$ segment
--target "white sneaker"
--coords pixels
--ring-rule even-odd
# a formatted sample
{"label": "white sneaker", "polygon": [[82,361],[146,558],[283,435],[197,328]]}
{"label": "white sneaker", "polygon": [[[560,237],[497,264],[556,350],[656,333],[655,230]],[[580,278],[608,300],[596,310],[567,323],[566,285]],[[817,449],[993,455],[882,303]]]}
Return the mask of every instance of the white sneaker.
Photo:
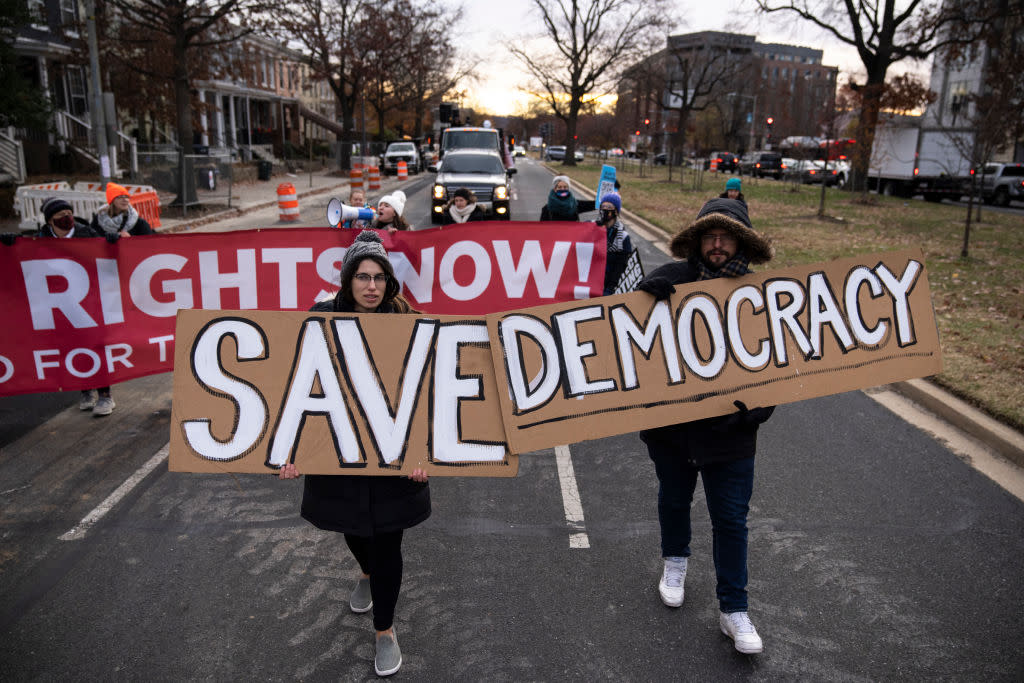
{"label": "white sneaker", "polygon": [[92,410],[96,404],[98,396],[97,390],[90,390],[88,391],[82,391],[79,405],[79,409],[83,411]]}
{"label": "white sneaker", "polygon": [[671,607],[679,607],[683,604],[684,596],[684,584],[688,561],[687,557],[665,557],[663,572],[659,584],[659,592],[664,605]]}
{"label": "white sneaker", "polygon": [[747,612],[720,613],[720,627],[723,633],[733,639],[736,650],[745,654],[756,654],[763,652],[763,642],[751,621]]}
{"label": "white sneaker", "polygon": [[92,410],[94,416],[106,416],[112,413],[116,405],[112,398],[109,396],[100,396]]}

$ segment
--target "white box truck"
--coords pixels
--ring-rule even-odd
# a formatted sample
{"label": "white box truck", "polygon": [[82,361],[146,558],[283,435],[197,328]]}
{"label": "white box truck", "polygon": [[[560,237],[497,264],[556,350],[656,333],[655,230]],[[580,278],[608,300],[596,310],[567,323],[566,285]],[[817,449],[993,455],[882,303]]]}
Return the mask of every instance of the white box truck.
{"label": "white box truck", "polygon": [[966,193],[970,172],[970,162],[963,150],[970,150],[971,133],[967,131],[922,126],[922,117],[889,117],[877,126],[869,167],[869,188],[882,194],[908,197],[920,194],[928,201],[939,201],[945,197],[956,199]]}

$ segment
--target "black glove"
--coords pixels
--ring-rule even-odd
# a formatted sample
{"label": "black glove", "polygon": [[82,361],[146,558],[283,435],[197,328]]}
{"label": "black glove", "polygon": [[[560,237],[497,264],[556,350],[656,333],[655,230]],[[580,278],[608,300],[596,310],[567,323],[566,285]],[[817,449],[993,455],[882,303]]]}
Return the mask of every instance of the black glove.
{"label": "black glove", "polygon": [[638,290],[646,292],[652,295],[658,300],[667,300],[675,291],[675,287],[669,278],[661,276],[643,279],[638,286]]}
{"label": "black glove", "polygon": [[104,236],[107,242],[111,244],[117,243],[121,236],[120,232],[112,232],[114,233],[107,232]]}
{"label": "black glove", "polygon": [[16,240],[20,235],[17,233],[2,233],[0,236],[0,243],[6,246],[13,246]]}
{"label": "black glove", "polygon": [[746,429],[755,428],[768,419],[774,411],[774,407],[758,407],[750,409],[741,401],[737,400],[732,403],[737,407],[737,412],[726,415],[716,419],[712,428],[716,431],[728,431],[736,429]]}

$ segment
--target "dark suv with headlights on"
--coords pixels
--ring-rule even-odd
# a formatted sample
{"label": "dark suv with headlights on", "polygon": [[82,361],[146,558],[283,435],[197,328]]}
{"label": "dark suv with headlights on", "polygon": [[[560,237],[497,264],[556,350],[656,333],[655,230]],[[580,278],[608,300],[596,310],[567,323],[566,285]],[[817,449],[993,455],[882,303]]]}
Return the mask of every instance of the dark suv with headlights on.
{"label": "dark suv with headlights on", "polygon": [[506,169],[500,156],[492,149],[456,149],[447,152],[439,163],[436,178],[431,191],[431,223],[440,223],[442,219],[443,207],[459,188],[465,188],[473,192],[479,204],[490,207],[493,218],[499,220],[510,220],[511,175],[517,172],[516,168]]}

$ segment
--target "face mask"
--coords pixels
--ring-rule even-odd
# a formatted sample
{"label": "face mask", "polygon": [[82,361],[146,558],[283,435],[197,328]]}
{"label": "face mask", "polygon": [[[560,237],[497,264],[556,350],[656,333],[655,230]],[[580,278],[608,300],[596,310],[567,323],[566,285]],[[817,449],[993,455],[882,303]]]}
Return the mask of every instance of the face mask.
{"label": "face mask", "polygon": [[555,195],[560,198],[564,199],[568,197],[570,193],[568,190],[561,190],[555,192]]}
{"label": "face mask", "polygon": [[70,215],[66,215],[55,219],[53,222],[54,226],[63,231],[70,231],[74,227],[75,223],[74,217]]}
{"label": "face mask", "polygon": [[602,222],[606,224],[611,224],[615,222],[616,216],[616,212],[613,210],[602,210]]}

